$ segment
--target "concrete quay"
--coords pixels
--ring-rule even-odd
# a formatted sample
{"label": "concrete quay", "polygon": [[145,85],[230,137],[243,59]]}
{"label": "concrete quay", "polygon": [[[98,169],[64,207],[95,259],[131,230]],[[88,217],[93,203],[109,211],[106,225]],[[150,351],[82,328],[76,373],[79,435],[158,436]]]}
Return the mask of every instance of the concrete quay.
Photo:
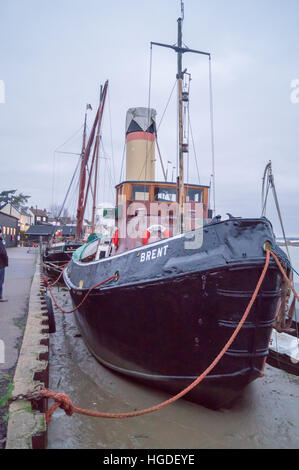
{"label": "concrete quay", "polygon": [[[4,293],[9,302],[1,304],[0,339],[4,340],[5,350],[5,361],[0,366],[0,378],[13,376],[9,383],[13,385],[12,395],[25,394],[29,391],[33,391],[37,385],[48,386],[48,376],[49,372],[48,359],[49,341],[47,308],[45,303],[42,283],[41,268],[37,251],[24,248],[8,249],[9,262],[4,287]],[[25,400],[19,400],[11,403],[6,414],[7,428],[7,434],[4,438],[6,449],[46,448],[47,443],[47,437],[45,419],[45,412],[48,404],[44,401],[32,402]],[[20,321],[26,325],[23,338],[21,343]],[[22,345],[17,349],[18,343]]]}

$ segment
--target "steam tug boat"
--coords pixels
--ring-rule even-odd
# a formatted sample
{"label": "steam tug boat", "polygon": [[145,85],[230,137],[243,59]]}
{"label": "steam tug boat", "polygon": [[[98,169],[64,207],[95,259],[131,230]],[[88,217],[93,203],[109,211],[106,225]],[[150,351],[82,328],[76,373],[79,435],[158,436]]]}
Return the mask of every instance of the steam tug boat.
{"label": "steam tug boat", "polygon": [[[155,182],[155,143],[156,137],[155,110],[145,108],[132,108],[127,112],[126,127],[126,179],[116,187],[116,227],[112,241],[107,243],[96,240],[89,244],[80,260],[74,256],[64,273],[64,280],[74,304],[78,306],[89,289],[112,276],[111,280],[92,290],[75,313],[76,320],[89,349],[100,362],[115,371],[133,379],[165,390],[173,394],[183,390],[209,366],[234,332],[251,298],[265,263],[265,243],[269,242],[277,248],[271,224],[265,217],[253,219],[229,216],[226,220],[213,216],[209,206],[209,186],[184,183],[183,165],[184,147],[183,132],[179,132],[180,173],[177,182]],[[201,384],[187,394],[185,398],[213,407],[229,404],[252,381],[262,376],[281,287],[281,275],[275,263],[271,261],[258,296],[244,325],[231,346],[217,365]],[[183,71],[181,61],[182,53],[192,51],[182,47],[181,28],[183,18],[178,18],[178,46],[171,46],[179,56],[178,69],[179,117],[182,116]]]}

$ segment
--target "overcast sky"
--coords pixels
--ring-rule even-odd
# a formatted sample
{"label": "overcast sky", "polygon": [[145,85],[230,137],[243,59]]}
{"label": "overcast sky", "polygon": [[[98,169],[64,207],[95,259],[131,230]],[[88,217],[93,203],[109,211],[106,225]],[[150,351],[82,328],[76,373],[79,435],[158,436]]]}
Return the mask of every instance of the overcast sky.
{"label": "overcast sky", "polygon": [[[100,200],[114,201],[113,183],[119,183],[125,135],[125,117],[128,107],[147,106],[149,97],[150,41],[175,44],[180,6],[179,0],[11,0],[0,0],[0,78],[5,85],[5,103],[0,104],[0,145],[1,165],[0,190],[16,189],[30,195],[29,204],[48,209],[52,203],[61,204],[77,161],[77,155],[62,154],[54,151],[80,152],[85,104],[89,103],[94,107],[88,118],[90,129],[98,101],[100,84],[109,79],[109,97],[104,115],[101,172]],[[299,104],[291,101],[291,81],[299,78],[299,35],[298,30],[299,0],[185,0],[184,42],[188,47],[210,52],[212,56],[215,129],[216,199],[217,213],[248,217],[261,216],[261,181],[265,164],[271,159],[287,235],[299,235],[298,213],[299,187]],[[203,56],[184,54],[184,65],[192,75],[190,99],[191,122],[202,184],[209,184],[211,168],[209,105],[208,60]],[[153,47],[150,105],[156,109],[159,123],[175,81],[176,59],[174,52],[168,49]],[[176,96],[175,92],[159,129],[159,141],[164,162],[171,161],[169,172],[176,163]],[[193,150],[190,154],[189,182],[198,183]],[[267,214],[280,234],[271,198]],[[70,209],[74,210],[76,195],[74,191],[70,196]],[[161,169],[157,161],[157,179],[162,179]]]}

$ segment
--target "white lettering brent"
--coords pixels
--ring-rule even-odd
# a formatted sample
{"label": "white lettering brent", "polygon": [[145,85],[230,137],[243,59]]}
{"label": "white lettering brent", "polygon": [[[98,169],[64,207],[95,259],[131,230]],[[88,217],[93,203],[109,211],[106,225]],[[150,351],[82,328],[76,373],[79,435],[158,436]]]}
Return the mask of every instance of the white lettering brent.
{"label": "white lettering brent", "polygon": [[140,263],[145,262],[157,259],[158,258],[164,256],[166,256],[168,247],[168,245],[166,245],[163,247],[156,248],[142,252],[140,256]]}

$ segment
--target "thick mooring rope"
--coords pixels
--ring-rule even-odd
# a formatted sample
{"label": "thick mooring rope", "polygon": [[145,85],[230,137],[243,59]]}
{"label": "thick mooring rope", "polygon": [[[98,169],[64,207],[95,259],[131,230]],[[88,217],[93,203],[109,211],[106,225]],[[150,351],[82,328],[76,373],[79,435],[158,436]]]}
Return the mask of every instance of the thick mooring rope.
{"label": "thick mooring rope", "polygon": [[45,389],[39,390],[40,398],[44,398],[53,399],[55,402],[46,414],[47,423],[49,423],[54,412],[59,407],[65,410],[66,414],[70,416],[74,413],[76,413],[88,416],[106,418],[116,418],[120,419],[139,416],[153,412],[158,410],[173,403],[188,393],[202,381],[214,368],[229,348],[238,334],[248,316],[259,291],[266,274],[269,265],[270,257],[270,251],[266,249],[266,259],[264,267],[250,301],[237,327],[221,351],[206,370],[183,390],[169,399],[161,403],[142,410],[124,413],[111,413],[89,410],[75,406],[67,395],[63,393],[56,393],[51,390]]}
{"label": "thick mooring rope", "polygon": [[67,314],[73,313],[75,311],[82,306],[82,305],[86,300],[92,291],[97,288],[113,279],[117,279],[118,278],[117,274],[115,274],[100,282],[91,287],[87,292],[80,303],[75,307],[71,310],[67,311],[62,308],[57,302],[55,298],[51,288],[54,284],[48,284],[48,288],[51,296],[55,305],[62,313]]}

